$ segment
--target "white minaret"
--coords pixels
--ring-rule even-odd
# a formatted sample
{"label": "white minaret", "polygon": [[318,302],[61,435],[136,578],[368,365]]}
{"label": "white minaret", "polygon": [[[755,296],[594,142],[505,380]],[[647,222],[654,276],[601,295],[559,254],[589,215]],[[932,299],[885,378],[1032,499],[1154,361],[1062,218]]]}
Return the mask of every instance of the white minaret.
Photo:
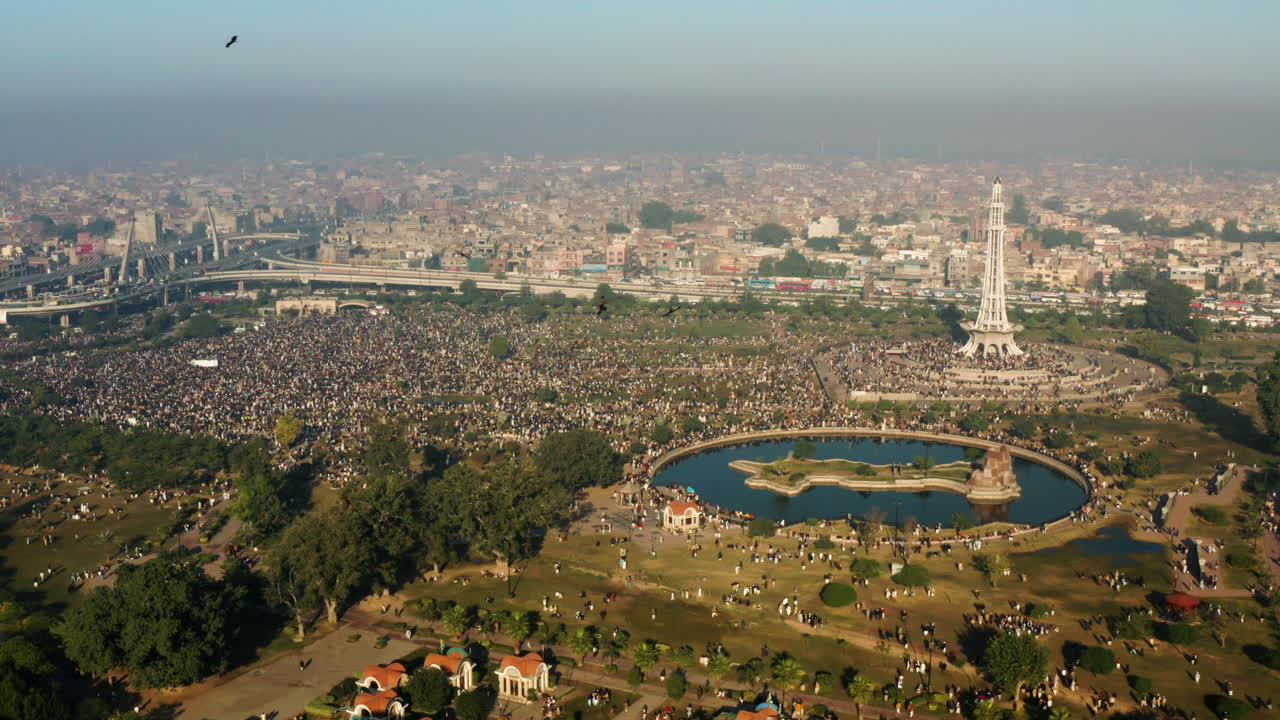
{"label": "white minaret", "polygon": [[1024,328],[1010,322],[1007,317],[1006,305],[1004,259],[1005,226],[1001,183],[998,176],[993,182],[986,232],[986,257],[979,314],[975,322],[962,325],[970,334],[968,341],[960,350],[963,355],[1014,356],[1023,354],[1014,341],[1013,335]]}

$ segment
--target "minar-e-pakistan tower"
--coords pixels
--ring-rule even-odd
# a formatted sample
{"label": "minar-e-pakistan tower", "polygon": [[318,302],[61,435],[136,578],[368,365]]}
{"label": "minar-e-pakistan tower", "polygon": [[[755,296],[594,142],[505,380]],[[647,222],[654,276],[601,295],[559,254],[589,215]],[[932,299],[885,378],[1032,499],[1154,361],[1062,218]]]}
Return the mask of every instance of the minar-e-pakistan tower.
{"label": "minar-e-pakistan tower", "polygon": [[980,308],[976,322],[962,324],[962,328],[969,332],[968,342],[959,350],[964,356],[1016,356],[1024,354],[1014,341],[1014,333],[1024,328],[1008,321],[1006,310],[1004,259],[1005,227],[1001,180],[997,176],[993,184],[986,231],[986,261],[983,278]]}

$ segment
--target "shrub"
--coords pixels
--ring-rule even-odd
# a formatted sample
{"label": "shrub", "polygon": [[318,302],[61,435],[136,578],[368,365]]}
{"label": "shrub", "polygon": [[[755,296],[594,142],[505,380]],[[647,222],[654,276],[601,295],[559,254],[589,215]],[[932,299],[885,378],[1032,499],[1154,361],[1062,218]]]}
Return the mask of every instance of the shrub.
{"label": "shrub", "polygon": [[1151,680],[1145,677],[1134,675],[1130,675],[1128,679],[1130,686],[1137,692],[1141,694],[1147,694],[1151,692],[1153,686]]}
{"label": "shrub", "polygon": [[905,586],[926,587],[930,584],[930,576],[926,568],[920,565],[916,565],[908,564],[896,575],[892,578],[898,583]]}
{"label": "shrub", "polygon": [[776,534],[776,526],[773,521],[762,517],[756,517],[751,520],[748,526],[748,535],[752,537],[770,537]]}
{"label": "shrub", "polygon": [[688,687],[688,682],[682,671],[678,671],[671,674],[668,678],[666,684],[667,696],[673,700],[679,700],[686,694]]}
{"label": "shrub", "polygon": [[865,463],[857,463],[854,468],[854,472],[860,476],[873,476],[877,474],[877,470],[870,465]]}
{"label": "shrub", "polygon": [[1213,695],[1206,698],[1206,705],[1222,720],[1236,720],[1246,717],[1251,709],[1247,703],[1239,699],[1222,695]]}
{"label": "shrub", "polygon": [[632,666],[629,671],[627,677],[627,682],[632,686],[639,686],[643,681],[643,672],[638,667]]}
{"label": "shrub", "polygon": [[1052,614],[1053,609],[1052,606],[1042,603],[1034,603],[1029,606],[1026,612],[1027,616],[1034,619],[1038,619],[1046,617]]}
{"label": "shrub", "polygon": [[830,550],[835,548],[835,544],[826,536],[820,536],[818,540],[814,544],[814,548],[818,550]]}
{"label": "shrub", "polygon": [[1146,450],[1132,457],[1127,461],[1126,472],[1136,478],[1145,478],[1155,476],[1163,471],[1162,463],[1158,454],[1151,450]]}
{"label": "shrub", "polygon": [[1107,648],[1099,646],[1090,646],[1084,650],[1080,657],[1080,666],[1096,675],[1105,675],[1110,673],[1115,669],[1116,658],[1113,652]]}
{"label": "shrub", "polygon": [[857,601],[857,594],[855,589],[850,585],[843,583],[829,583],[822,590],[820,596],[823,602],[830,607],[842,607],[850,605]]}
{"label": "shrub", "polygon": [[1199,628],[1195,626],[1184,623],[1168,623],[1161,626],[1162,634],[1164,639],[1169,642],[1180,645],[1188,645],[1195,642],[1199,637]]}
{"label": "shrub", "polygon": [[878,577],[883,573],[884,569],[881,563],[877,559],[866,557],[861,557],[854,560],[851,566],[851,571],[854,576],[864,579],[869,579]]}
{"label": "shrub", "polygon": [[1205,522],[1215,525],[1225,525],[1228,521],[1228,516],[1226,511],[1222,507],[1201,505],[1193,508],[1193,512],[1201,519]]}

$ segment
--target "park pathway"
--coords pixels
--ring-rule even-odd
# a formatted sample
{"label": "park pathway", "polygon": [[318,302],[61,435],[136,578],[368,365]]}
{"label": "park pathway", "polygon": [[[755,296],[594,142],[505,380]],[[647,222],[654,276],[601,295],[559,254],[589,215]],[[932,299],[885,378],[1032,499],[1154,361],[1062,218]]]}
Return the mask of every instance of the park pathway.
{"label": "park pathway", "polygon": [[[1189,537],[1185,530],[1191,518],[1191,508],[1198,506],[1233,506],[1251,470],[1243,466],[1234,465],[1217,477],[1220,492],[1211,495],[1206,489],[1183,495],[1172,495],[1167,509],[1162,518],[1163,527],[1176,530],[1179,540]],[[1219,584],[1216,589],[1198,588],[1196,579],[1176,566],[1174,588],[1202,598],[1250,598],[1254,594],[1246,588],[1231,588],[1225,586],[1225,574],[1219,573]],[[1162,541],[1169,542],[1169,535],[1160,535]],[[1273,578],[1276,572],[1279,568],[1273,568]]]}
{"label": "park pathway", "polygon": [[[261,713],[279,712],[277,717],[289,718],[302,711],[309,702],[328,691],[345,678],[358,673],[367,665],[388,663],[413,651],[417,644],[391,638],[386,646],[380,649],[373,646],[378,633],[364,633],[356,643],[347,642],[352,628],[340,628],[307,646],[285,653],[182,704],[176,716],[179,720],[243,720]],[[305,660],[311,662],[304,670],[299,668],[299,663]]]}

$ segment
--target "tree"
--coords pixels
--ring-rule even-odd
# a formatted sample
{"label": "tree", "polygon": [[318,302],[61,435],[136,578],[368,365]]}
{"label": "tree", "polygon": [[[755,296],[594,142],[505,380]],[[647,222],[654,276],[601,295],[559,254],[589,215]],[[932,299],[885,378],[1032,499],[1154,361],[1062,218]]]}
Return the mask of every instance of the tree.
{"label": "tree", "polygon": [[1190,303],[1194,298],[1195,294],[1189,287],[1166,280],[1159,280],[1147,291],[1145,309],[1146,327],[1163,332],[1181,331],[1188,327],[1190,322]]}
{"label": "tree", "polygon": [[492,338],[489,343],[489,352],[495,358],[501,360],[511,356],[511,348],[510,341],[504,336],[499,335]]}
{"label": "tree", "polygon": [[[52,720],[71,720],[71,709],[64,698],[70,691],[63,687],[62,676],[65,671],[54,664],[48,653],[43,647],[53,646],[53,641],[41,632],[36,638],[39,644],[22,635],[12,636],[0,643],[0,717],[6,720],[37,717]],[[6,600],[5,604],[21,611],[12,600]],[[107,717],[105,712],[97,717]]]}
{"label": "tree", "polygon": [[430,716],[434,716],[448,706],[453,689],[449,682],[448,676],[439,668],[433,667],[418,670],[411,675],[405,688],[414,709]]}
{"label": "tree", "polygon": [[1257,398],[1263,418],[1266,431],[1273,441],[1280,441],[1280,351],[1269,361],[1258,366],[1255,377]]}
{"label": "tree", "polygon": [[288,448],[297,440],[303,429],[303,421],[292,415],[284,415],[277,419],[274,431],[275,437],[277,442],[281,448]]}
{"label": "tree", "polygon": [[733,669],[733,664],[729,655],[723,652],[716,652],[709,656],[706,668],[708,675],[715,680],[717,689],[719,689],[720,681]]}
{"label": "tree", "polygon": [[892,578],[901,585],[920,587],[927,587],[930,583],[931,579],[927,568],[921,565],[907,564]]}
{"label": "tree", "polygon": [[462,635],[475,624],[475,619],[471,608],[455,604],[447,609],[442,616],[442,620],[447,631],[453,636],[457,637]]}
{"label": "tree", "polygon": [[1265,282],[1260,278],[1254,278],[1245,282],[1242,287],[1243,292],[1247,294],[1262,294],[1265,290]]}
{"label": "tree", "polygon": [[501,624],[503,632],[513,641],[515,653],[520,653],[524,641],[535,631],[537,617],[534,612],[510,611],[503,619]]}
{"label": "tree", "polygon": [[221,331],[220,322],[212,315],[206,312],[193,315],[180,329],[179,334],[185,338],[205,338],[217,336]]}
{"label": "tree", "polygon": [[1110,673],[1115,669],[1116,659],[1112,651],[1107,648],[1099,646],[1091,646],[1084,649],[1080,656],[1079,666],[1097,675],[1105,675]]}
{"label": "tree", "polygon": [[787,654],[783,653],[774,656],[771,666],[771,675],[778,687],[785,691],[793,689],[803,683],[808,674],[798,660]]}
{"label": "tree", "polygon": [[1065,209],[1065,201],[1060,197],[1055,195],[1044,199],[1041,204],[1043,208],[1052,212],[1063,212]]}
{"label": "tree", "polygon": [[640,668],[642,672],[646,672],[654,666],[658,661],[660,657],[660,651],[657,646],[653,641],[647,640],[636,645],[632,651],[633,661],[636,667]]}
{"label": "tree", "polygon": [[1126,466],[1126,472],[1134,478],[1146,478],[1154,476],[1163,471],[1162,463],[1158,454],[1151,450],[1146,450],[1128,459]]}
{"label": "tree", "polygon": [[539,444],[535,452],[535,464],[538,470],[572,492],[592,487],[608,487],[622,480],[623,459],[604,435],[596,431],[579,429],[549,434]]}
{"label": "tree", "polygon": [[580,663],[585,661],[585,657],[599,647],[599,634],[591,627],[580,627],[568,637],[567,642],[568,646],[579,658]]}
{"label": "tree", "polygon": [[1105,212],[1099,219],[1100,223],[1115,227],[1124,233],[1138,233],[1145,232],[1147,226],[1140,211],[1132,208],[1122,208]]}
{"label": "tree", "polygon": [[674,212],[669,204],[658,201],[645,202],[640,211],[639,218],[643,227],[653,229],[662,229],[670,231]]}
{"label": "tree", "polygon": [[960,421],[960,426],[966,433],[979,433],[984,432],[990,428],[990,420],[986,414],[976,410],[968,413]]}
{"label": "tree", "polygon": [[572,501],[572,492],[555,480],[539,473],[532,463],[520,458],[509,458],[482,470],[469,463],[460,463],[446,470],[443,477],[433,483],[433,494],[456,522],[455,533],[469,542],[472,553],[489,556],[497,561],[499,575],[505,575],[510,593],[513,573],[509,572],[510,565],[532,556],[549,526],[558,524]]}
{"label": "tree", "polygon": [[674,433],[666,422],[661,422],[654,425],[650,436],[653,441],[660,445],[664,445],[670,442],[674,437]]}
{"label": "tree", "polygon": [[129,671],[138,687],[174,687],[189,684],[229,668],[231,653],[246,614],[244,589],[235,585],[234,577],[216,581],[208,576],[194,560],[172,553],[167,553],[139,566],[121,566],[115,587],[98,587],[82,603],[73,607],[58,630],[64,641],[67,656],[85,672],[100,675],[119,667]]}
{"label": "tree", "polygon": [[752,242],[774,247],[779,247],[792,237],[792,233],[785,227],[777,223],[770,222],[760,225],[753,230],[751,236]]}
{"label": "tree", "polygon": [[995,685],[1012,695],[1015,713],[1018,711],[1022,686],[1028,684],[1038,682],[1045,676],[1049,654],[1047,649],[1034,640],[1030,635],[1017,635],[1006,632],[997,636],[989,642],[983,654],[984,667],[991,676]]}
{"label": "tree", "polygon": [[676,671],[669,675],[666,684],[666,688],[668,697],[673,700],[681,700],[687,691],[688,681],[683,672],[677,669]]}
{"label": "tree", "polygon": [[558,393],[555,389],[548,386],[542,386],[537,392],[537,398],[539,402],[548,403],[554,403],[558,398]]}
{"label": "tree", "polygon": [[851,564],[851,571],[854,576],[863,579],[870,579],[878,577],[882,574],[884,569],[882,564],[878,560],[868,557],[857,557]]}
{"label": "tree", "polygon": [[1010,427],[1010,432],[1017,437],[1027,439],[1035,437],[1038,433],[1038,427],[1035,422],[1026,417],[1015,417],[1012,421]]}
{"label": "tree", "polygon": [[927,455],[921,455],[915,457],[912,462],[913,467],[919,470],[926,472],[931,469],[936,465],[935,459]]}
{"label": "tree", "polygon": [[855,704],[858,720],[862,720],[862,709],[864,704],[870,701],[876,690],[875,684],[860,673],[855,673],[846,686],[846,691]]}
{"label": "tree", "polygon": [[1006,220],[1010,223],[1024,225],[1028,224],[1029,220],[1029,211],[1027,207],[1025,196],[1022,194],[1015,194],[1011,207],[1006,214]]}
{"label": "tree", "polygon": [[998,579],[1013,567],[1006,554],[997,551],[978,555],[974,558],[975,564],[988,580],[993,588],[998,589]]}
{"label": "tree", "polygon": [[632,230],[624,224],[616,222],[608,222],[606,225],[606,233],[611,234],[629,234]]}
{"label": "tree", "polygon": [[274,550],[269,567],[280,598],[293,612],[301,636],[305,627],[303,613],[321,604],[331,625],[337,625],[338,612],[369,580],[374,561],[372,542],[362,522],[357,522],[335,507],[304,516],[287,528]]}
{"label": "tree", "polygon": [[1065,322],[1061,332],[1062,339],[1071,344],[1080,344],[1084,338],[1084,330],[1079,319],[1075,314],[1071,314]]}
{"label": "tree", "polygon": [[1251,705],[1237,698],[1221,695],[1213,695],[1206,699],[1206,705],[1222,720],[1239,720],[1246,717],[1251,711]]}
{"label": "tree", "polygon": [[485,720],[494,706],[494,698],[493,691],[485,685],[474,690],[462,693],[454,703],[454,710],[459,720]]}

